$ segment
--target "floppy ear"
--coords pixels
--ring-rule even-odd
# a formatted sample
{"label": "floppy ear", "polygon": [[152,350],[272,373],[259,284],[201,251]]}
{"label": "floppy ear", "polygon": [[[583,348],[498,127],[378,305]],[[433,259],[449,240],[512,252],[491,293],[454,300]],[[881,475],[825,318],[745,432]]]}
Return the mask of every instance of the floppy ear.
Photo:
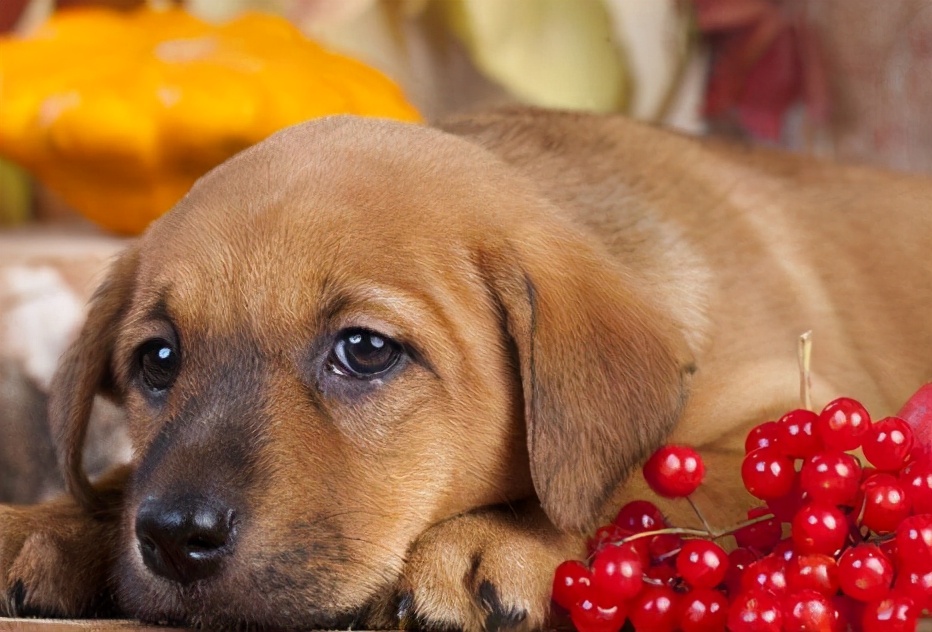
{"label": "floppy ear", "polygon": [[90,483],[82,463],[84,442],[95,396],[100,392],[118,400],[119,396],[113,389],[111,370],[111,359],[116,339],[118,323],[127,305],[133,287],[138,258],[135,249],[131,247],[114,263],[106,279],[93,296],[87,318],[76,339],[63,356],[52,381],[49,402],[49,421],[59,463],[67,489],[81,505],[90,510],[100,508],[101,500]]}
{"label": "floppy ear", "polygon": [[482,265],[494,295],[503,311],[507,330],[517,350],[524,401],[532,479],[542,506],[554,524],[562,529],[587,529],[593,524],[603,504],[631,470],[665,439],[673,428],[685,402],[688,378],[695,369],[692,356],[681,332],[672,321],[649,303],[644,281],[620,267],[592,241],[563,223],[526,234],[493,252],[484,251]]}

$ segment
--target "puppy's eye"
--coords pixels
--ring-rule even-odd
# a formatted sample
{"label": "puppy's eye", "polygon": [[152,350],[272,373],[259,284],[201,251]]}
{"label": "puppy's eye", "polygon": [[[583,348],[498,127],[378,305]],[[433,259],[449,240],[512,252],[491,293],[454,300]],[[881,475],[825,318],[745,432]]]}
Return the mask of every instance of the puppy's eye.
{"label": "puppy's eye", "polygon": [[141,382],[149,389],[156,392],[163,391],[169,388],[176,377],[180,364],[179,354],[172,344],[162,339],[154,339],[146,342],[139,348],[139,369]]}
{"label": "puppy's eye", "polygon": [[331,351],[330,366],[334,372],[362,379],[378,377],[386,372],[396,364],[400,356],[400,346],[388,337],[370,330],[355,328],[340,332]]}

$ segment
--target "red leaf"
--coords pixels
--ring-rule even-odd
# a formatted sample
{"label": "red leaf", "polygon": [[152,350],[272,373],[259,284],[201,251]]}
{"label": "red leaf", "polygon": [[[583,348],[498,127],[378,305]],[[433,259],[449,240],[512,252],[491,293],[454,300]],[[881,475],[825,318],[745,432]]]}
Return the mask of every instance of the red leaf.
{"label": "red leaf", "polygon": [[797,50],[796,37],[791,30],[786,29],[781,32],[773,44],[751,69],[747,75],[743,90],[738,100],[738,113],[744,127],[757,137],[774,140],[779,138],[784,113],[801,97],[802,85],[802,72]]}
{"label": "red leaf", "polygon": [[716,36],[710,40],[713,46],[713,60],[707,90],[705,107],[707,116],[717,116],[725,113],[735,106],[746,89],[749,75],[768,53],[789,26],[776,11],[770,11],[746,28]]}
{"label": "red leaf", "polygon": [[799,47],[799,53],[802,70],[803,92],[807,115],[813,121],[819,123],[826,123],[829,118],[831,106],[829,83],[825,70],[825,63],[821,45],[815,34],[804,24],[799,23],[796,29]]}
{"label": "red leaf", "polygon": [[710,118],[725,118],[734,120],[752,136],[778,141],[788,109],[802,102],[810,121],[823,122],[827,119],[830,105],[828,80],[825,74],[822,55],[816,35],[798,15],[785,9],[783,2],[776,0],[693,0],[698,27],[705,33],[712,55],[705,99],[705,115]]}

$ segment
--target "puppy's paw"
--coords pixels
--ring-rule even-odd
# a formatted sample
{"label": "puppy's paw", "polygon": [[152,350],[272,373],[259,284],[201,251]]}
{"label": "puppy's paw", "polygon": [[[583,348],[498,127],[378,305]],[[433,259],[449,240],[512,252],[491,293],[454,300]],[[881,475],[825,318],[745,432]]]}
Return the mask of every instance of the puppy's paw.
{"label": "puppy's paw", "polygon": [[488,631],[537,629],[543,626],[549,614],[553,571],[561,561],[581,554],[582,542],[579,537],[560,534],[539,510],[516,514],[508,510],[486,510],[451,519],[433,527],[422,535],[411,548],[399,592],[397,615],[403,626],[430,629],[484,630]]}
{"label": "puppy's paw", "polygon": [[0,507],[0,614],[7,616],[33,616],[66,617],[100,616],[112,613],[113,605],[108,579],[117,540],[117,522],[92,518],[70,501],[63,501],[28,507]]}

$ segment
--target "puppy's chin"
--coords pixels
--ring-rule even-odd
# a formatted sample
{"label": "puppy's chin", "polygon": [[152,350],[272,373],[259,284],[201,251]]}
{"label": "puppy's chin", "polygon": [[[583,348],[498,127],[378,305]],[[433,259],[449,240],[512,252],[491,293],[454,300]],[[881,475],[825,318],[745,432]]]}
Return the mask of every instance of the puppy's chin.
{"label": "puppy's chin", "polygon": [[317,582],[316,587],[295,585],[295,578],[272,573],[261,579],[248,577],[243,581],[226,580],[222,577],[195,582],[186,586],[179,586],[149,575],[145,576],[134,570],[124,571],[119,581],[119,600],[124,611],[144,622],[195,627],[206,629],[233,630],[347,629],[363,619],[369,599],[362,599],[359,605],[342,607],[332,603],[332,592]]}
{"label": "puppy's chin", "polygon": [[352,564],[331,565],[309,558],[308,550],[268,552],[229,558],[215,575],[183,585],[170,581],[151,572],[145,565],[133,539],[128,545],[119,564],[117,582],[118,601],[123,612],[144,622],[184,626],[215,630],[271,630],[346,629],[359,626],[366,617],[369,604],[386,591],[393,580],[387,576],[398,573],[384,567],[379,574]]}

